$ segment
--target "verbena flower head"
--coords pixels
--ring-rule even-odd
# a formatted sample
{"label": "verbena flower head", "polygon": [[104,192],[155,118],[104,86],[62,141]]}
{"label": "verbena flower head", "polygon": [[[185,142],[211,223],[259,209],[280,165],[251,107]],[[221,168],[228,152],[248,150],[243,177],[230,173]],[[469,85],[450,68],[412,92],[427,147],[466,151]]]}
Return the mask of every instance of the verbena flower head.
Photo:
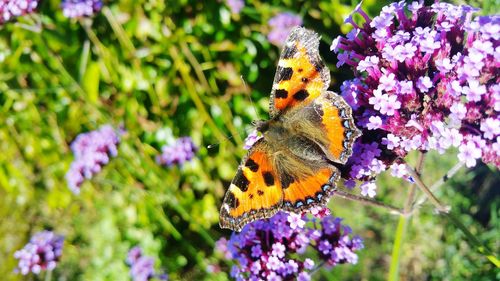
{"label": "verbena flower head", "polygon": [[193,159],[198,149],[190,137],[183,137],[176,140],[173,144],[169,145],[164,145],[162,148],[162,154],[157,156],[156,160],[159,164],[167,166],[180,165],[184,164],[184,163]]}
{"label": "verbena flower head", "polygon": [[133,281],[146,281],[155,279],[156,280],[168,280],[168,275],[164,273],[160,273],[155,271],[154,266],[154,260],[152,257],[144,256],[140,247],[137,246],[132,248],[129,252],[127,257],[126,262],[130,267],[130,274]]}
{"label": "verbena flower head", "polygon": [[111,157],[115,157],[117,154],[117,146],[120,140],[119,135],[110,125],[106,125],[97,130],[80,134],[76,138],[71,145],[72,150],[75,158],[66,175],[66,179],[69,187],[75,194],[79,193],[81,184],[83,183],[85,179],[90,179],[96,174],[101,171],[102,167],[108,163]]}
{"label": "verbena flower head", "polygon": [[37,8],[39,1],[37,0],[0,0],[0,25],[16,17],[21,16],[25,14],[33,12]]}
{"label": "verbena flower head", "polygon": [[[351,105],[358,127],[363,129],[363,137],[358,139],[354,147],[354,152],[342,174],[347,178],[368,181],[390,167],[394,175],[405,177],[403,166],[393,166],[395,160],[404,157],[412,150],[426,151],[435,150],[441,153],[454,146],[459,150],[458,159],[468,167],[475,166],[478,160],[500,166],[499,136],[500,132],[500,89],[499,83],[500,49],[500,16],[472,17],[477,10],[469,6],[457,6],[446,3],[436,3],[431,6],[425,6],[420,2],[414,2],[408,5],[403,1],[383,7],[380,15],[371,20],[358,6],[355,11],[364,18],[364,24],[358,25],[349,16],[346,21],[355,27],[345,38],[340,36],[333,41],[331,49],[338,54],[339,66],[346,64],[353,69],[356,78],[343,83],[341,90],[342,96]],[[369,183],[364,186],[366,195],[374,194],[374,184]]]}
{"label": "verbena flower head", "polygon": [[231,13],[235,14],[239,14],[241,10],[245,5],[245,4],[244,0],[226,0],[226,5],[230,8],[231,12]]}
{"label": "verbena flower head", "polygon": [[70,18],[75,18],[88,17],[92,16],[96,13],[101,10],[102,6],[102,0],[63,0],[61,4],[61,8],[65,17]]}
{"label": "verbena flower head", "polygon": [[19,260],[17,269],[21,274],[26,275],[31,272],[38,275],[41,271],[49,270],[53,270],[56,266],[62,254],[62,249],[64,241],[63,236],[57,235],[50,231],[42,231],[32,236],[29,243],[24,246],[24,248],[15,252],[14,257]]}
{"label": "verbena flower head", "polygon": [[285,12],[277,15],[270,19],[268,23],[270,25],[271,29],[267,37],[269,41],[273,44],[277,46],[281,46],[285,41],[288,35],[293,28],[293,27],[302,25],[302,20],[300,16],[291,13]]}
{"label": "verbena flower head", "polygon": [[358,256],[355,252],[363,248],[362,240],[357,236],[351,237],[351,229],[341,223],[341,219],[326,215],[324,211],[317,210],[318,217],[308,219],[304,216],[292,213],[279,212],[271,218],[252,222],[244,227],[241,233],[233,233],[229,241],[223,238],[217,242],[216,246],[226,257],[237,261],[237,265],[232,267],[231,276],[238,280],[310,280],[310,273],[319,263],[303,256],[307,248],[314,250],[319,258],[330,266],[346,263],[357,263]]}

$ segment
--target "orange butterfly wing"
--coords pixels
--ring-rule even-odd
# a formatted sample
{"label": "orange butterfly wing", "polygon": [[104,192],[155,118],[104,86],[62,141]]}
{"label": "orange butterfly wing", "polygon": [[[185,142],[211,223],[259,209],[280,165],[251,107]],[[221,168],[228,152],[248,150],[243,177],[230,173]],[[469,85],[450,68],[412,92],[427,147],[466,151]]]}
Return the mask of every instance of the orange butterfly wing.
{"label": "orange butterfly wing", "polygon": [[329,198],[332,196],[335,189],[335,182],[339,179],[340,173],[336,167],[332,166],[326,166],[318,170],[316,174],[305,178],[295,179],[292,175],[288,175],[289,182],[283,186],[284,199],[283,200],[283,210],[298,213],[309,209],[314,206],[323,206],[327,203]]}
{"label": "orange butterfly wing", "polygon": [[272,118],[281,112],[300,104],[306,105],[321,95],[321,93],[327,89],[330,83],[330,76],[329,71],[321,59],[318,48],[320,39],[319,35],[314,32],[301,27],[297,27],[292,30],[285,43],[279,60],[271,94],[270,103],[270,117]]}
{"label": "orange butterfly wing", "polygon": [[329,91],[325,91],[321,96],[316,99],[308,106],[301,108],[296,114],[302,118],[306,118],[312,122],[312,126],[320,128],[321,134],[310,135],[309,138],[315,141],[323,147],[327,156],[330,160],[344,165],[352,153],[352,148],[356,139],[361,136],[361,132],[356,127],[352,115],[352,111],[349,105],[338,95]]}
{"label": "orange butterfly wing", "polygon": [[270,158],[268,145],[264,139],[260,139],[257,143],[253,145],[248,154],[243,160],[239,167],[236,175],[226,193],[220,212],[220,224],[221,228],[228,228],[236,231],[240,231],[244,225],[252,221],[273,216],[281,208],[283,197],[283,193],[278,176]]}

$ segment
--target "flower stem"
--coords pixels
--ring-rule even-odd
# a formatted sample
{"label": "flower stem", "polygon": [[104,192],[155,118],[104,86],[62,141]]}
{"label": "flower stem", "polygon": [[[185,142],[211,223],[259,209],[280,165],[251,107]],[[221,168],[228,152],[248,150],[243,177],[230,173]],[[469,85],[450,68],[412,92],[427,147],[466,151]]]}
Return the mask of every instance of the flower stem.
{"label": "flower stem", "polygon": [[445,213],[449,212],[449,208],[448,206],[444,206],[423,182],[420,176],[412,167],[407,164],[406,165],[407,170],[413,179],[414,179],[417,186],[419,188],[424,192],[439,212]]}
{"label": "flower stem", "polygon": [[322,261],[310,271],[310,275],[312,275],[316,272],[320,270],[319,269],[327,262],[324,261]]}
{"label": "flower stem", "polygon": [[498,268],[500,268],[500,262],[498,258],[490,250],[477,239],[475,235],[474,235],[469,231],[465,225],[463,225],[459,218],[455,215],[451,213],[444,213],[445,217],[450,221],[463,232],[463,233],[469,241],[472,244],[477,248],[478,252],[484,255],[491,262]]}
{"label": "flower stem", "polygon": [[[432,191],[436,189],[442,185],[456,174],[464,165],[462,162],[459,162],[454,166],[441,178],[431,185],[429,189]],[[419,208],[427,199],[426,195],[419,197],[415,203],[412,209],[414,210]]]}
{"label": "flower stem", "polygon": [[362,204],[372,206],[384,208],[390,211],[391,213],[396,214],[404,215],[404,212],[400,209],[390,205],[388,205],[378,201],[372,200],[359,196],[340,190],[336,190],[335,193],[336,196],[343,198],[348,200],[355,201],[362,203]]}
{"label": "flower stem", "polygon": [[461,230],[466,237],[469,242],[477,248],[478,252],[484,255],[491,262],[497,267],[500,267],[500,262],[496,256],[480,241],[469,231],[465,225],[463,225],[459,218],[455,215],[449,212],[449,208],[441,204],[441,203],[434,195],[431,191],[423,182],[419,175],[412,169],[407,165],[408,170],[411,175],[414,179],[416,184],[428,197],[431,201],[436,207],[438,211],[442,214],[452,223]]}
{"label": "flower stem", "polygon": [[52,270],[47,270],[45,274],[45,276],[44,281],[48,281],[52,280]]}
{"label": "flower stem", "polygon": [[117,37],[120,43],[127,51],[130,56],[135,59],[136,50],[134,45],[133,45],[132,41],[125,31],[121,25],[116,19],[112,12],[107,6],[103,7],[102,12],[113,30],[113,31]]}
{"label": "flower stem", "polygon": [[388,281],[395,281],[399,280],[399,265],[401,249],[402,244],[404,235],[406,231],[408,217],[404,216],[405,215],[400,215],[396,231],[394,244],[391,255],[391,260]]}
{"label": "flower stem", "polygon": [[[399,218],[398,224],[395,235],[395,239],[393,249],[391,255],[391,260],[388,279],[391,281],[399,280],[399,267],[400,263],[401,249],[405,233],[407,228],[409,217],[411,213],[412,208],[411,207],[415,198],[416,193],[416,189],[415,185],[410,185],[409,189],[409,193],[404,207],[403,214]],[[420,175],[423,165],[425,157],[425,153],[421,152],[418,157],[415,173],[418,175]]]}

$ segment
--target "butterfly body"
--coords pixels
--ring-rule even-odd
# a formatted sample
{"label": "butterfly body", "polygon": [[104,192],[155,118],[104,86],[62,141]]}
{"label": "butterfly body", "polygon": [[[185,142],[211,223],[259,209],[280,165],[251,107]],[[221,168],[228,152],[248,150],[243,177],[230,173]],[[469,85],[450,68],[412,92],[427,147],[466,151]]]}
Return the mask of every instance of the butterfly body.
{"label": "butterfly body", "polygon": [[221,227],[240,231],[245,224],[257,219],[270,217],[280,210],[295,212],[301,212],[315,206],[325,204],[333,193],[336,180],[341,176],[334,163],[344,164],[352,152],[352,143],[361,134],[354,124],[350,108],[341,97],[327,90],[330,80],[329,71],[323,63],[318,52],[319,36],[314,32],[298,27],[293,30],[286,41],[277,69],[270,101],[270,120],[253,122],[257,129],[264,137],[253,145],[239,167],[237,173],[226,194],[220,213],[220,223]]}

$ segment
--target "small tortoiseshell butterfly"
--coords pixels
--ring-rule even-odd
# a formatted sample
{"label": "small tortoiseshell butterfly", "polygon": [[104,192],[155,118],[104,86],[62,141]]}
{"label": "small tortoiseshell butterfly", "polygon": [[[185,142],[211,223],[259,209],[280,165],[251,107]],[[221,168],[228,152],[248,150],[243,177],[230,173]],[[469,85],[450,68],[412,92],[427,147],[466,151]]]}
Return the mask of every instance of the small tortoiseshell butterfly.
{"label": "small tortoiseshell butterfly", "polygon": [[264,136],[250,148],[247,156],[243,159],[233,180],[225,196],[220,212],[220,227],[240,231],[244,225],[255,220],[270,217],[280,210],[299,213],[318,205],[324,205],[332,195],[340,173],[333,163],[344,164],[352,153],[352,146],[355,140],[362,133],[355,127],[350,107],[341,97],[327,89],[330,83],[330,74],[319,54],[319,36],[314,32],[298,26],[292,30],[285,43],[278,64],[270,99],[270,120],[255,122],[256,128]]}

